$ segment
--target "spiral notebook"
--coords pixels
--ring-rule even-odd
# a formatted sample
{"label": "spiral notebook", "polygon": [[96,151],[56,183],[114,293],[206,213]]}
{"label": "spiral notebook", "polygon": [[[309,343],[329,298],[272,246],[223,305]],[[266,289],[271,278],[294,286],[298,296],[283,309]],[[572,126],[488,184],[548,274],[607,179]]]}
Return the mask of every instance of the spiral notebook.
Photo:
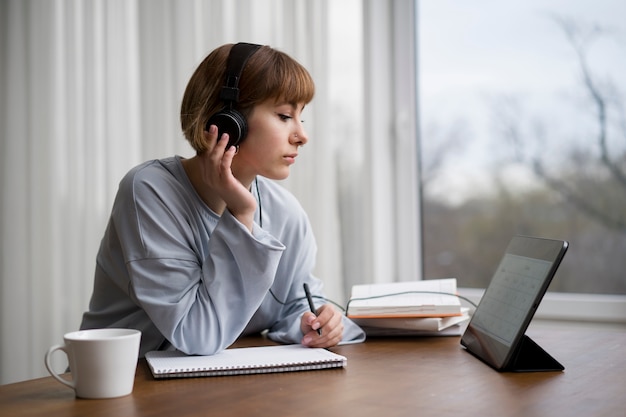
{"label": "spiral notebook", "polygon": [[154,377],[158,379],[167,378],[197,377],[240,375],[298,371],[315,370],[346,367],[348,358],[321,348],[310,348],[300,345],[286,345],[226,349],[218,354],[207,356],[197,356],[189,355],[176,351],[150,351],[145,356],[149,367]]}

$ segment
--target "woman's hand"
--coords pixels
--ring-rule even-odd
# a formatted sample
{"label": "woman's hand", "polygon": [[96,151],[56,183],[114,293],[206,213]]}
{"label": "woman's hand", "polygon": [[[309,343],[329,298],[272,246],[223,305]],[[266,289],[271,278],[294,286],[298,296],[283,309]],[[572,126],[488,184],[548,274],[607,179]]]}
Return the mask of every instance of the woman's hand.
{"label": "woman's hand", "polygon": [[[311,312],[306,312],[302,315],[301,322],[301,328],[303,335],[302,344],[309,347],[316,347],[325,348],[337,345],[342,339],[344,328],[342,318],[342,314],[338,311],[330,304],[326,304],[317,309],[317,316]],[[321,335],[316,331],[321,329]]]}
{"label": "woman's hand", "polygon": [[206,151],[198,155],[201,167],[203,182],[224,201],[228,210],[243,224],[251,231],[257,204],[256,200],[250,192],[232,173],[231,165],[237,149],[232,145],[229,149],[225,149],[228,143],[228,135],[224,134],[217,140],[218,130],[215,125],[211,125],[209,131],[204,132],[207,147]]}

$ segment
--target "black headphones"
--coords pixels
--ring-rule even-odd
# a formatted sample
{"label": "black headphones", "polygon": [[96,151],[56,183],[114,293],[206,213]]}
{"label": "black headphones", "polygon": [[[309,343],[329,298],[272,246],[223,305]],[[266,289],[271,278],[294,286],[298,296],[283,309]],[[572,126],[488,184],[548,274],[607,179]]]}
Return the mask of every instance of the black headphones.
{"label": "black headphones", "polygon": [[246,43],[237,43],[232,47],[228,57],[226,70],[225,81],[220,93],[220,99],[226,104],[220,111],[212,115],[208,120],[205,126],[205,130],[209,130],[210,125],[216,125],[218,129],[218,139],[224,133],[228,133],[229,137],[229,141],[226,150],[233,146],[237,146],[243,141],[247,134],[248,127],[245,117],[238,111],[234,108],[239,99],[239,90],[238,86],[241,75],[248,60],[262,45]]}

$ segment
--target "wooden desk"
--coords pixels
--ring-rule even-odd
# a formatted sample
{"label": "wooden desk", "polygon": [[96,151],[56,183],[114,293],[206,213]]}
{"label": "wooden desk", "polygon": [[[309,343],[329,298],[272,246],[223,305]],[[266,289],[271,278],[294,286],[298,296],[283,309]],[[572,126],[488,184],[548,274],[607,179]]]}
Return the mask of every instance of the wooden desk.
{"label": "wooden desk", "polygon": [[[553,331],[538,329],[527,334],[565,366],[565,372],[512,374],[496,372],[462,349],[458,337],[379,339],[370,339],[365,344],[336,347],[332,350],[348,357],[348,365],[346,369],[258,375],[166,380],[153,380],[144,361],[139,362],[133,394],[118,399],[102,400],[75,399],[72,391],[49,377],[0,386],[0,416],[205,416],[209,415],[230,416],[403,416],[622,416],[626,407],[626,333],[617,332],[565,330]],[[247,339],[237,345],[242,346],[268,344],[261,339]]]}

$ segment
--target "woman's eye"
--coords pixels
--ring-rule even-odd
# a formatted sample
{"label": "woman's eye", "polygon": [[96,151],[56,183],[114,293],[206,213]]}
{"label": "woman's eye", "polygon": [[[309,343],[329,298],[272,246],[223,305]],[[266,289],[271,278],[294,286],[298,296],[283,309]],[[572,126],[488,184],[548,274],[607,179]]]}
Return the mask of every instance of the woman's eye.
{"label": "woman's eye", "polygon": [[281,120],[286,121],[293,118],[292,117],[292,116],[285,114],[278,114],[278,116],[279,116]]}

